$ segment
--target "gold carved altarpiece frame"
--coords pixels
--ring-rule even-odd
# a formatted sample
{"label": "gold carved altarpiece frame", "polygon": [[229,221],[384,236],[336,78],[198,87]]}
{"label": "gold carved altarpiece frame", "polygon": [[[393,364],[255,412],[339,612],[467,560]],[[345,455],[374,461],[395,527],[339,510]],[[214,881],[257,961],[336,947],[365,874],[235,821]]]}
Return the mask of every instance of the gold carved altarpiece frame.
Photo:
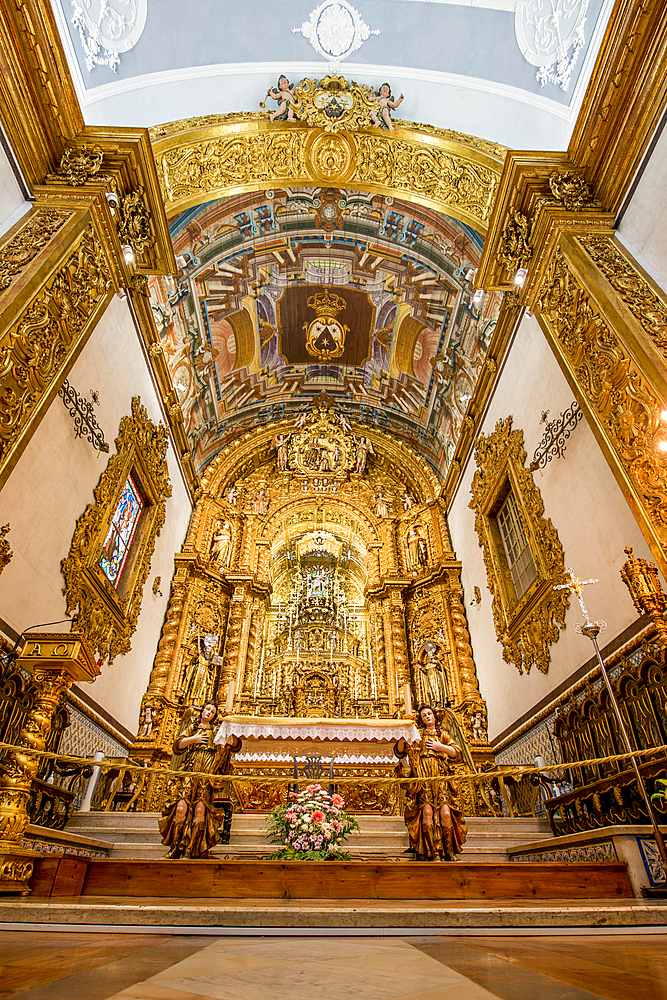
{"label": "gold carved altarpiece frame", "polygon": [[[543,517],[544,507],[540,492],[525,464],[526,456],[522,429],[512,430],[512,416],[499,421],[491,435],[478,437],[475,449],[477,469],[472,482],[470,507],[476,511],[475,527],[480,545],[483,549],[489,589],[493,597],[493,617],[497,637],[503,648],[503,658],[517,667],[520,673],[529,672],[532,665],[547,674],[550,658],[549,646],[559,638],[559,631],[565,627],[565,613],[570,603],[564,591],[554,592],[553,585],[561,582],[565,571],[562,546],[551,520]],[[536,577],[522,596],[517,599],[497,526],[496,515],[510,490],[513,492],[536,569]]]}
{"label": "gold carved altarpiece frame", "polygon": [[[109,461],[94,491],[95,500],[78,520],[68,556],[62,563],[68,614],[76,611],[74,623],[101,657],[112,661],[116,655],[128,652],[136,629],[146,580],[156,540],[164,523],[166,502],[172,491],[165,459],[168,441],[166,427],[151,421],[138,396],[132,399],[132,415],[123,417],[115,443],[116,453]],[[145,505],[118,590],[108,581],[98,564],[104,542],[128,475],[133,472],[138,479]]]}

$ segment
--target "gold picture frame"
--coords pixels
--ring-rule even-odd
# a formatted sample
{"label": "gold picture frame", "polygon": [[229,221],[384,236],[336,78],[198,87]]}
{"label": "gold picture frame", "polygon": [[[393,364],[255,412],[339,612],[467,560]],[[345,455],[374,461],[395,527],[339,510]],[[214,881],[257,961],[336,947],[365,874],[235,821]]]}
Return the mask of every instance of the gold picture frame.
{"label": "gold picture frame", "polygon": [[[161,424],[153,424],[139,396],[132,398],[132,414],[121,419],[118,436],[115,441],[116,454],[111,457],[94,491],[95,502],[89,505],[77,522],[69,553],[60,565],[64,577],[67,615],[75,612],[73,627],[82,632],[101,658],[111,661],[118,655],[129,651],[140,613],[143,591],[156,541],[165,520],[166,500],[172,493],[165,456],[168,442],[167,429]],[[128,478],[133,472],[145,504],[117,588],[109,581],[100,565],[100,558],[120,497]]]}
{"label": "gold picture frame", "polygon": [[[550,645],[558,640],[560,631],[565,628],[565,615],[569,602],[566,591],[554,591],[554,585],[563,582],[565,571],[563,550],[556,530],[550,519],[543,517],[544,506],[540,492],[529,469],[525,468],[526,456],[522,429],[512,430],[512,417],[498,421],[492,434],[479,436],[475,446],[476,471],[472,481],[470,508],[475,509],[475,529],[483,551],[489,589],[493,598],[492,608],[496,635],[503,648],[503,658],[516,666],[520,673],[528,673],[533,665],[547,674],[550,660]],[[522,594],[516,592],[500,533],[497,516],[511,490],[535,569],[535,577]]]}

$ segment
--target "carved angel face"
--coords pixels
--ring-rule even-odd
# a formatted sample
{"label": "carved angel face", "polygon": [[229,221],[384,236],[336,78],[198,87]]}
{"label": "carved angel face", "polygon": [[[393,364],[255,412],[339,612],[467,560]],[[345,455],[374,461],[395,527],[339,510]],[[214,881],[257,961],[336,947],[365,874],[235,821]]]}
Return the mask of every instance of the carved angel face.
{"label": "carved angel face", "polygon": [[432,728],[435,724],[436,720],[434,712],[430,706],[426,706],[421,709],[420,713],[420,717],[423,724],[428,728]]}
{"label": "carved angel face", "polygon": [[203,708],[201,714],[201,721],[205,723],[209,723],[213,721],[217,714],[217,706],[213,703],[207,703]]}

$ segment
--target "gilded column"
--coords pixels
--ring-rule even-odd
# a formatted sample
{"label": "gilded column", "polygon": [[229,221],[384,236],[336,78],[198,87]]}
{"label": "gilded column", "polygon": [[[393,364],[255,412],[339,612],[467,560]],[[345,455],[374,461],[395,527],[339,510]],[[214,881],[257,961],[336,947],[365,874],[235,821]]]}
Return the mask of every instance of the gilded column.
{"label": "gilded column", "polygon": [[93,680],[100,672],[93,653],[81,633],[32,633],[20,656],[20,665],[33,673],[36,691],[33,705],[17,738],[16,747],[8,753],[0,783],[0,892],[28,894],[30,890],[27,883],[33,871],[35,852],[21,847],[22,836],[30,821],[26,806],[30,795],[32,781],[38,771],[41,759],[37,752],[44,750],[50,727],[51,719],[58,707],[63,693],[69,689],[74,681]]}
{"label": "gilded column", "polygon": [[170,599],[150,678],[147,695],[155,696],[164,694],[167,686],[182,618],[182,614],[187,592],[187,588],[184,580],[179,580],[175,578],[172,584]]}
{"label": "gilded column", "polygon": [[473,658],[469,632],[467,626],[467,620],[462,600],[463,592],[457,584],[451,588],[448,593],[450,616],[454,640],[455,652],[463,694],[464,700],[479,700],[481,696]]}
{"label": "gilded column", "polygon": [[239,652],[245,607],[245,589],[242,585],[236,587],[229,604],[229,611],[223,658],[221,678],[217,694],[218,700],[221,706],[225,706],[226,712],[231,712],[236,691],[236,680]]}
{"label": "gilded column", "polygon": [[405,690],[406,686],[410,689],[410,676],[404,608],[401,590],[394,589],[390,596],[390,610],[392,653],[393,664],[399,692],[403,692],[398,701],[405,701]]}

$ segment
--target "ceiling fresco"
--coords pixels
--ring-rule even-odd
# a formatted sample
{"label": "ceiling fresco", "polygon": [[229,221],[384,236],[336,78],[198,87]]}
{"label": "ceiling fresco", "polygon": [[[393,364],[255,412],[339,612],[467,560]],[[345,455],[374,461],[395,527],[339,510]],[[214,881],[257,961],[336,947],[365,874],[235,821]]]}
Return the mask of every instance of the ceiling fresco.
{"label": "ceiling fresco", "polygon": [[189,210],[171,224],[172,239],[180,270],[177,278],[152,278],[150,284],[153,313],[181,407],[193,457],[199,472],[234,438],[271,421],[299,418],[325,392],[343,417],[362,425],[379,426],[416,449],[442,475],[453,455],[463,418],[495,326],[501,296],[489,294],[478,304],[472,303],[473,275],[482,249],[482,236],[463,224],[434,211],[384,196],[331,187],[260,191],[222,199]]}

